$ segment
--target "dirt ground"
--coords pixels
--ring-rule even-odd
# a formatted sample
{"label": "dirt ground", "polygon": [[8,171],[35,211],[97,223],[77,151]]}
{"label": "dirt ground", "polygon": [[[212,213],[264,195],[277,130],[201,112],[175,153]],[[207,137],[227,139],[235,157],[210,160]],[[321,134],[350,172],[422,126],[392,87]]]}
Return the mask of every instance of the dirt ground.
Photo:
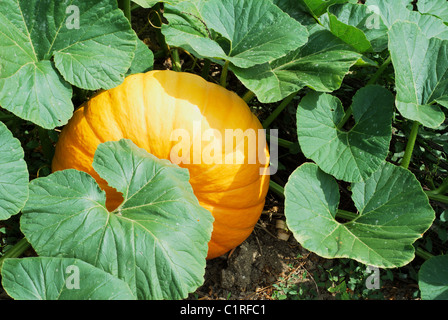
{"label": "dirt ground", "polygon": [[[300,274],[305,271],[312,272],[319,258],[303,249],[291,236],[287,241],[278,239],[272,229],[260,222],[249,238],[233,251],[223,256],[207,262],[204,284],[190,297],[196,299],[240,299],[247,300],[272,299],[272,295],[275,290],[275,284],[286,279],[298,279]],[[311,279],[306,279],[307,285],[316,286]]]}
{"label": "dirt ground", "polygon": [[[327,270],[340,263],[339,259],[324,259],[305,249],[290,234],[287,240],[278,239],[285,233],[277,228],[277,220],[285,220],[282,208],[272,203],[272,198],[267,200],[264,212],[249,238],[231,252],[207,262],[204,284],[188,297],[189,299],[222,300],[267,300],[278,299],[279,288],[290,287],[301,287],[305,289],[300,298],[310,300],[331,300],[340,299],[340,295],[329,292],[328,287],[322,286],[322,281],[315,277],[326,274]],[[381,287],[369,299],[402,300],[415,300],[414,294],[418,288],[414,280],[407,278],[399,279],[400,270],[394,268],[395,278],[390,280],[381,280]],[[299,296],[288,295],[287,299],[295,299]],[[386,270],[380,270],[381,275],[385,274]]]}

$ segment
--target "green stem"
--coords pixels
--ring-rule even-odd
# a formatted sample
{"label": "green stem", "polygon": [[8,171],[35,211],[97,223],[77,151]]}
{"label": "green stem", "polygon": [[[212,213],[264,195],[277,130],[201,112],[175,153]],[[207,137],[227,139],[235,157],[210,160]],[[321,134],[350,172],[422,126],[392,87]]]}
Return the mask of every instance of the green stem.
{"label": "green stem", "polygon": [[27,238],[24,238],[19,241],[10,249],[0,258],[0,272],[5,259],[10,258],[17,258],[21,256],[31,245],[29,243],[26,239]]}
{"label": "green stem", "polygon": [[[376,72],[370,79],[367,83],[367,85],[372,85],[376,83],[385,70],[389,65],[391,62],[391,57],[389,54],[389,56],[378,69]],[[350,106],[346,111],[344,116],[342,120],[340,122],[337,127],[340,131],[352,115],[352,107]]]}
{"label": "green stem", "polygon": [[[281,138],[276,137],[278,146],[290,149],[295,143]],[[266,135],[267,140],[270,140],[270,136],[271,135],[267,134]]]}
{"label": "green stem", "polygon": [[227,79],[229,64],[231,62],[227,61],[226,61],[222,70],[221,76],[220,79],[220,83],[222,87],[226,88],[227,84]]}
{"label": "green stem", "polygon": [[416,121],[414,121],[408,140],[408,141],[404,155],[400,166],[407,169],[409,166],[414,148],[416,139],[417,137],[420,124]]}
{"label": "green stem", "polygon": [[391,62],[391,57],[389,54],[389,56],[378,69],[376,72],[370,79],[367,83],[367,85],[371,85],[376,83],[382,74],[389,65]]}
{"label": "green stem", "polygon": [[433,191],[436,194],[445,194],[448,190],[448,178],[446,179],[445,179],[439,187]]}
{"label": "green stem", "polygon": [[130,23],[131,21],[131,0],[118,0],[118,6],[124,13],[124,14],[129,21]]}
{"label": "green stem", "polygon": [[428,197],[430,200],[437,201],[439,202],[448,204],[448,196],[442,195],[443,194],[438,194],[433,191],[425,191],[425,193]]}
{"label": "green stem", "polygon": [[181,64],[178,50],[177,48],[173,48],[172,50],[171,48],[171,53],[173,64],[173,69],[178,72],[182,71],[181,70]]}
{"label": "green stem", "polygon": [[271,124],[279,115],[288,105],[294,98],[297,94],[299,92],[294,92],[284,99],[278,106],[269,116],[266,120],[264,120],[262,124],[265,129],[269,127]]}
{"label": "green stem", "polygon": [[344,116],[342,120],[341,120],[337,126],[337,129],[340,130],[341,130],[346,123],[348,121],[352,114],[353,113],[351,105],[346,111]]}
{"label": "green stem", "polygon": [[339,218],[345,219],[350,221],[355,219],[359,217],[358,215],[352,212],[340,209],[338,209],[336,216]]}
{"label": "green stem", "polygon": [[417,247],[415,251],[416,255],[425,260],[427,260],[435,256],[428,252],[427,252],[421,248],[419,247]]}
{"label": "green stem", "polygon": [[248,90],[244,95],[242,98],[246,103],[249,103],[255,96],[255,94],[250,90]]}
{"label": "green stem", "polygon": [[269,186],[269,187],[273,192],[282,197],[284,197],[284,188],[275,182],[271,180],[270,179]]}

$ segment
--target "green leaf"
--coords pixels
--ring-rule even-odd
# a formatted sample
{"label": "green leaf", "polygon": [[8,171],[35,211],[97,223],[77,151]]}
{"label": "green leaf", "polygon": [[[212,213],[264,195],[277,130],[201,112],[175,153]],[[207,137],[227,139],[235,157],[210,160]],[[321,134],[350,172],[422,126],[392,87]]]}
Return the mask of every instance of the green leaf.
{"label": "green leaf", "polygon": [[24,153],[20,141],[13,137],[12,133],[9,130],[1,121],[0,123],[0,220],[5,220],[16,214],[24,207],[28,197],[28,185],[29,179],[27,165],[24,159]]}
{"label": "green leaf", "polygon": [[303,25],[309,27],[307,26],[312,26],[316,24],[316,20],[308,13],[306,11],[305,12],[303,7],[297,5],[297,0],[271,0],[272,2],[285,12],[287,13],[293,18],[298,21]]}
{"label": "green leaf", "polygon": [[341,130],[338,126],[345,114],[341,101],[334,96],[312,92],[305,96],[299,104],[297,111],[297,131],[299,143],[302,151],[306,157],[316,162],[323,171],[334,176],[338,179],[350,182],[362,181],[368,178],[384,161],[388,153],[392,132],[391,122],[393,113],[394,97],[389,91],[382,87],[374,85],[362,88],[355,95],[351,106],[356,124],[349,131]]}
{"label": "green leaf", "polygon": [[380,24],[382,22],[390,29],[394,23],[398,21],[408,21],[416,23],[428,38],[436,37],[447,40],[448,38],[448,26],[444,24],[442,20],[430,15],[422,14],[416,11],[409,10],[409,1],[405,0],[400,1],[394,0],[367,0],[366,5],[373,11],[377,13],[373,20],[374,24]]}
{"label": "green leaf", "polygon": [[348,44],[358,52],[362,53],[371,51],[380,52],[387,48],[387,33],[388,29],[378,17],[376,12],[365,5],[348,3],[343,5],[334,5],[328,8],[328,13],[322,16],[320,20],[331,32]]}
{"label": "green leaf", "polygon": [[185,1],[173,6],[169,5],[165,5],[164,10],[164,17],[169,21],[168,25],[162,24],[162,32],[165,37],[167,43],[173,46],[181,47],[199,58],[207,57],[211,59],[215,58],[220,59],[226,59],[226,54],[217,41],[218,37],[206,24],[201,14],[201,12],[204,1]]}
{"label": "green leaf", "polygon": [[73,113],[72,94],[70,84],[87,90],[106,89],[114,87],[121,83],[133,60],[136,47],[136,36],[128,21],[118,8],[115,0],[104,0],[92,2],[77,0],[68,1],[4,0],[0,9],[0,105],[18,116],[48,129],[65,124]]}
{"label": "green leaf", "polygon": [[339,203],[339,190],[336,180],[319,169],[317,165],[309,163],[304,164],[295,170],[289,179],[285,187],[285,213],[288,227],[303,247],[325,258],[348,258],[356,260],[362,263],[383,268],[390,268],[402,266],[413,260],[414,252],[413,242],[420,237],[431,225],[435,217],[434,211],[429,204],[428,199],[414,175],[407,170],[386,162],[366,182],[356,183],[352,186],[352,197],[356,207],[359,211],[358,217],[351,221],[343,223],[339,222],[335,219]]}
{"label": "green leaf", "polygon": [[430,14],[440,18],[441,19],[446,22],[448,22],[448,2],[445,0],[419,0],[417,3],[418,12]]}
{"label": "green leaf", "polygon": [[205,1],[184,2],[175,7],[167,6],[167,13],[165,17],[169,20],[169,25],[163,25],[162,30],[167,42],[171,45],[181,47],[192,52],[199,57],[213,58],[229,61],[236,66],[245,68],[264,63],[282,56],[306,43],[308,35],[307,29],[280,9],[269,0],[211,0]]}
{"label": "green leaf", "polygon": [[139,73],[144,73],[153,69],[154,57],[153,53],[143,41],[139,40],[137,42],[137,47],[134,58],[130,67],[126,75],[129,75]]}
{"label": "green leaf", "polygon": [[421,296],[423,300],[448,300],[448,255],[444,255],[442,256],[436,256],[429,259],[423,263],[419,271],[419,287],[421,291]]}
{"label": "green leaf", "polygon": [[352,51],[350,47],[328,31],[316,26],[310,36],[308,43],[302,47],[293,51],[281,58],[268,63],[259,65],[246,69],[239,68],[232,66],[230,68],[244,85],[253,92],[262,103],[270,103],[280,101],[292,93],[296,92],[307,86],[317,91],[326,92],[330,92],[339,88],[345,75],[361,56],[361,54]]}
{"label": "green leaf", "polygon": [[282,56],[294,49],[306,43],[308,34],[306,28],[283,12],[270,2],[265,0],[211,0],[206,2],[202,10],[202,14],[209,27],[217,32],[230,41],[231,48],[228,54],[232,63],[237,66],[242,67],[250,67],[256,64],[264,63]]}
{"label": "green leaf", "polygon": [[391,28],[389,32],[389,48],[395,71],[396,85],[397,94],[396,97],[396,105],[401,114],[406,118],[420,122],[423,125],[432,128],[436,128],[444,121],[445,117],[444,113],[436,104],[437,101],[444,101],[448,95],[448,58],[447,54],[448,40],[442,40],[438,38],[428,38],[421,30],[417,24],[411,22],[397,21]]}
{"label": "green leaf", "polygon": [[305,11],[309,13],[316,18],[320,16],[326,12],[328,7],[329,7],[334,4],[343,3],[355,3],[358,1],[356,0],[297,0],[297,5]]}
{"label": "green leaf", "polygon": [[12,76],[4,79],[0,78],[0,103],[2,107],[10,111],[19,117],[29,120],[42,127],[49,129],[66,124],[73,114],[74,107],[71,100],[72,94],[72,88],[61,76],[54,68],[54,63],[49,60],[26,64]]}
{"label": "green leaf", "polygon": [[34,258],[14,259],[5,259],[2,270],[2,285],[10,297],[17,300],[135,300],[135,296],[132,293],[128,285],[123,281],[79,259],[67,258],[33,257]]}
{"label": "green leaf", "polygon": [[166,160],[159,159],[134,145],[130,140],[121,140],[117,142],[108,142],[100,145],[96,151],[93,166],[102,178],[124,195],[124,202],[113,212],[108,212],[105,206],[105,194],[91,177],[85,173],[74,170],[58,171],[47,177],[33,180],[30,186],[30,197],[21,220],[21,228],[30,243],[39,255],[72,257],[81,259],[125,281],[139,299],[179,299],[184,298],[202,284],[213,219],[210,213],[200,206],[189,183],[188,170],[180,168]]}

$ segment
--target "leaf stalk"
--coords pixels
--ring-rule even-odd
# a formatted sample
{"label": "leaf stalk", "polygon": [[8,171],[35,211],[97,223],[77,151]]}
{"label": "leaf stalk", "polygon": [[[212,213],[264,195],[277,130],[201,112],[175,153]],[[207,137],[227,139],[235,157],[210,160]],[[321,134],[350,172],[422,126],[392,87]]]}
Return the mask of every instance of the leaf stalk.
{"label": "leaf stalk", "polygon": [[5,259],[12,258],[17,258],[21,256],[27,249],[31,247],[31,246],[25,237],[19,241],[10,249],[0,258],[0,274],[1,272],[2,266]]}
{"label": "leaf stalk", "polygon": [[412,156],[412,155],[414,148],[420,125],[417,121],[414,121],[408,140],[408,141],[404,155],[401,163],[401,167],[408,169]]}
{"label": "leaf stalk", "polygon": [[131,24],[131,0],[118,0],[118,6],[123,12],[125,16],[129,21]]}
{"label": "leaf stalk", "polygon": [[225,88],[226,88],[227,84],[227,80],[229,64],[230,62],[227,60],[225,63],[223,68],[222,71],[220,79],[220,85]]}
{"label": "leaf stalk", "polygon": [[280,114],[288,105],[294,98],[298,93],[299,92],[294,92],[284,99],[278,106],[268,117],[266,120],[264,120],[262,124],[265,129],[269,127],[271,124]]}

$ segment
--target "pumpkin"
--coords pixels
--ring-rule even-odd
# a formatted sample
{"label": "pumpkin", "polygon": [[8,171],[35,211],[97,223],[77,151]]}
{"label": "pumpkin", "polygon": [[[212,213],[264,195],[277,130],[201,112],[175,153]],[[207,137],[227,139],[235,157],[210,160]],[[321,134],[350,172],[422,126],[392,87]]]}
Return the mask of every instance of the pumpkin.
{"label": "pumpkin", "polygon": [[[268,167],[269,163],[269,155],[262,126],[245,102],[233,92],[193,74],[163,70],[128,76],[122,84],[112,89],[98,93],[76,110],[68,123],[62,130],[56,147],[52,165],[53,171],[72,168],[89,173],[106,192],[106,207],[111,212],[119,206],[123,199],[120,193],[107,185],[92,168],[94,154],[99,144],[108,141],[117,141],[121,139],[130,139],[138,146],[159,158],[168,159],[189,170],[191,186],[201,206],[209,210],[215,219],[207,257],[211,259],[222,255],[242,243],[251,233],[263,209],[269,183]],[[254,141],[250,135],[261,131],[264,135],[256,135],[256,153],[264,155],[254,158]]]}

